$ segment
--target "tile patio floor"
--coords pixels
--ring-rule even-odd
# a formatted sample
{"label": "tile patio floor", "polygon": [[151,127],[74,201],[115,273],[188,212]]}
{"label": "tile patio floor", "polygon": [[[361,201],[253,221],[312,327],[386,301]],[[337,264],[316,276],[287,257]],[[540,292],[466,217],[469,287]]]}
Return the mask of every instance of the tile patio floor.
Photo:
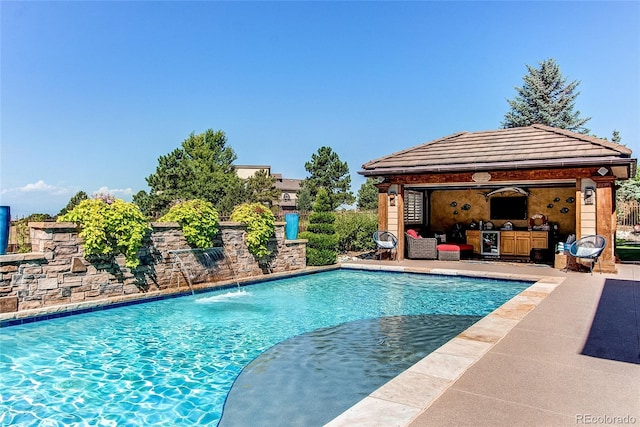
{"label": "tile patio floor", "polygon": [[[618,275],[593,273],[563,272],[549,267],[495,262],[465,261],[460,262],[404,260],[404,261],[362,261],[342,265],[360,268],[383,268],[451,274],[458,272],[477,275],[536,278],[539,282],[376,391],[333,421],[327,426],[408,426],[415,427],[438,426],[510,426],[640,425],[640,364],[593,357],[582,354],[607,279],[640,281],[640,265],[618,264]],[[632,284],[635,294],[630,303],[634,308],[636,323],[626,331],[640,337],[640,284]]]}

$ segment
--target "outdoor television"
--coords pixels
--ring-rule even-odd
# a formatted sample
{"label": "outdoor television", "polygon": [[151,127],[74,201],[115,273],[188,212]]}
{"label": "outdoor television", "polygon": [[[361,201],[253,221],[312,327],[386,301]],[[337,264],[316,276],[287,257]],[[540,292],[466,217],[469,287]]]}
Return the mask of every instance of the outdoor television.
{"label": "outdoor television", "polygon": [[527,197],[521,196],[516,197],[494,197],[490,199],[490,220],[524,220],[528,218],[527,203]]}

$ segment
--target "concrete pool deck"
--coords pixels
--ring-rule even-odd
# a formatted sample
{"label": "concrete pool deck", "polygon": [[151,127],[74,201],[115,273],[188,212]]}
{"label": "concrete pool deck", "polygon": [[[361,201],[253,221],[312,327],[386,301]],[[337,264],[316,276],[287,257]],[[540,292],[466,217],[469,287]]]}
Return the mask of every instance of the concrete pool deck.
{"label": "concrete pool deck", "polygon": [[585,355],[585,345],[594,327],[594,319],[601,305],[605,283],[615,282],[632,285],[631,297],[628,303],[636,322],[627,329],[627,335],[636,334],[634,352],[638,350],[640,329],[640,264],[617,264],[618,274],[587,273],[558,271],[550,267],[497,262],[404,260],[400,261],[361,261],[344,263],[342,267],[455,274],[537,280],[535,284],[446,344],[377,390],[327,425],[332,426],[412,426],[557,426],[589,424],[622,425],[640,425],[640,359],[632,363]]}

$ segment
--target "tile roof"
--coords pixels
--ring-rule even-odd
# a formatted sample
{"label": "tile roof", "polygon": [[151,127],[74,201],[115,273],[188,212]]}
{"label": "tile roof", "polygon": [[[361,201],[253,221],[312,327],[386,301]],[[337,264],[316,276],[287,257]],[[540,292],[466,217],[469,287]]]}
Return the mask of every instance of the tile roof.
{"label": "tile roof", "polygon": [[301,184],[303,180],[299,179],[288,179],[280,179],[275,182],[275,187],[280,190],[284,192],[296,192],[301,189]]}
{"label": "tile roof", "polygon": [[475,132],[461,132],[394,153],[365,163],[359,173],[365,175],[380,175],[398,173],[412,173],[491,169],[517,169],[530,167],[575,166],[597,163],[628,164],[636,161],[630,159],[631,150],[622,145],[590,136],[541,125]]}

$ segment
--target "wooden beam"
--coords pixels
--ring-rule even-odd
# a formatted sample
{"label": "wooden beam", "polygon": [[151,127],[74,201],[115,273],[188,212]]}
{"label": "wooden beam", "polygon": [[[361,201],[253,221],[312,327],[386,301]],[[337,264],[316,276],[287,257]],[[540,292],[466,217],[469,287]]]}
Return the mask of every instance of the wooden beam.
{"label": "wooden beam", "polygon": [[378,199],[378,230],[388,230],[388,199],[387,190],[379,188]]}
{"label": "wooden beam", "polygon": [[[487,186],[504,181],[549,180],[565,179],[590,178],[597,175],[597,167],[591,167],[589,168],[570,168],[521,170],[495,171],[487,171],[490,175],[490,180],[486,182]],[[475,184],[472,178],[475,172],[445,173],[415,174],[403,175],[393,175],[389,177],[389,182],[393,184],[431,184],[454,183],[466,183]]]}
{"label": "wooden beam", "polygon": [[397,253],[397,260],[404,260],[404,248],[405,244],[404,231],[404,188],[402,185],[398,185],[398,193],[396,197],[396,207],[398,211],[398,225],[397,236],[398,240]]}
{"label": "wooden beam", "polygon": [[615,181],[615,177],[592,177],[592,180],[596,182],[596,233],[606,238],[607,244],[599,260],[603,272],[616,273],[614,249],[615,243],[616,226],[615,215],[615,201],[614,203],[615,194],[614,189]]}

